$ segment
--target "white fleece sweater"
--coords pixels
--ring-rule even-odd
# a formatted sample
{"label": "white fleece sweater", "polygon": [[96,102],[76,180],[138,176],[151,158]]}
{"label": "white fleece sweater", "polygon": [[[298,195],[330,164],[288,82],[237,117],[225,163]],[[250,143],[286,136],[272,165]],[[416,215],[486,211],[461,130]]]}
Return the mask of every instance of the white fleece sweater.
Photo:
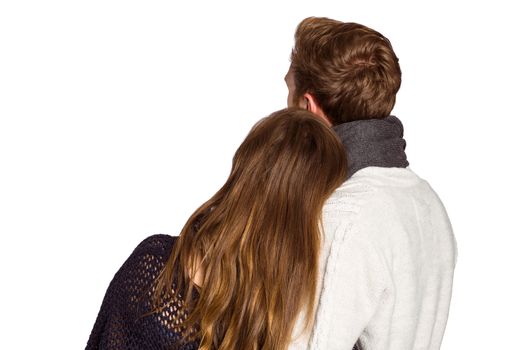
{"label": "white fleece sweater", "polygon": [[359,338],[360,350],[434,350],[440,348],[448,316],[457,251],[456,241],[445,208],[436,194],[427,182],[419,177],[409,168],[366,167],[357,172],[337,189],[324,205],[323,212],[324,239],[322,245],[318,275],[317,304],[315,324],[311,333],[298,336],[304,321],[302,313],[294,326],[294,340],[288,349],[351,350]]}

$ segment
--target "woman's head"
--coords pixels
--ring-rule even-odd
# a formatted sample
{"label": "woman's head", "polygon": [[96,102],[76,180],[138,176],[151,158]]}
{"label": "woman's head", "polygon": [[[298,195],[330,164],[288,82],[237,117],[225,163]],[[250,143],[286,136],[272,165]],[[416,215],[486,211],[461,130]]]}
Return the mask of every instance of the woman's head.
{"label": "woman's head", "polygon": [[[294,323],[301,310],[306,306],[305,329],[312,326],[321,234],[318,226],[324,201],[346,178],[347,161],[344,148],[333,131],[308,111],[296,109],[283,109],[257,122],[235,153],[231,172],[225,184],[213,197],[196,210],[187,222],[159,278],[154,298],[158,307],[162,309],[160,293],[169,292],[173,281],[191,310],[184,327],[199,324],[197,337],[202,339],[201,349],[285,349],[291,338]],[[198,300],[192,303],[193,275],[187,272],[197,265],[202,273],[203,279]],[[189,335],[194,329],[180,328]]]}
{"label": "woman's head", "polygon": [[268,217],[279,214],[286,207],[294,206],[298,209],[311,211],[321,204],[321,200],[335,189],[344,176],[346,161],[346,157],[344,149],[334,132],[311,113],[297,109],[286,109],[276,112],[256,123],[236,152],[233,161],[231,174],[225,185],[228,190],[227,197],[234,199],[231,204],[242,202],[242,207],[253,207],[264,211]]}

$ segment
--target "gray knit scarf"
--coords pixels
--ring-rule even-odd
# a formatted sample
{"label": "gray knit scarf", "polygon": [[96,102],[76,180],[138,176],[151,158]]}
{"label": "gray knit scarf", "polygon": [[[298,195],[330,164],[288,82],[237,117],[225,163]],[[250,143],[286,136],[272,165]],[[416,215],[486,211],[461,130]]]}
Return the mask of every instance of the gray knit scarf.
{"label": "gray knit scarf", "polygon": [[392,115],[382,119],[359,120],[345,123],[334,126],[333,129],[339,137],[343,143],[347,152],[348,160],[348,170],[347,179],[360,169],[370,166],[387,167],[399,167],[404,168],[409,165],[405,152],[406,142],[403,138],[403,126],[400,120],[396,117]]}

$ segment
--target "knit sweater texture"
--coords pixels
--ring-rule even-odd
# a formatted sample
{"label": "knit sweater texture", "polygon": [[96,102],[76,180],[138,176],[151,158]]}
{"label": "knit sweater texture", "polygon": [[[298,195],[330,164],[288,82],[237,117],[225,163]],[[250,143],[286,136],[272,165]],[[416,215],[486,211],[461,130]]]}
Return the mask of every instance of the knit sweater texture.
{"label": "knit sweater texture", "polygon": [[294,342],[290,345],[289,350],[316,349],[348,350],[357,342],[360,350],[439,350],[447,322],[452,292],[454,270],[457,258],[457,246],[450,222],[442,202],[427,181],[420,178],[409,168],[366,167],[358,171],[332,194],[323,207],[323,239],[318,276],[320,283],[317,290],[318,303],[314,328],[310,335],[296,336],[303,323],[301,315],[294,329]]}
{"label": "knit sweater texture", "polygon": [[[107,289],[94,325],[87,343],[86,350],[178,350],[197,350],[200,339],[182,344],[176,344],[181,338],[181,330],[176,325],[188,315],[188,310],[184,305],[183,295],[177,294],[178,299],[172,301],[164,312],[146,316],[141,316],[151,310],[151,303],[152,285],[170,255],[173,246],[177,241],[178,237],[164,234],[156,234],[147,237],[137,246],[113,277]],[[195,301],[199,296],[197,289],[193,289],[193,297]]]}
{"label": "knit sweater texture", "polygon": [[[457,250],[456,241],[445,209],[439,198],[428,183],[416,175],[408,166],[401,122],[394,115],[381,120],[357,121],[333,127],[347,149],[349,161],[349,178],[332,194],[323,207],[322,220],[322,241],[319,261],[315,323],[311,334],[299,334],[304,321],[304,313],[300,314],[294,327],[290,350],[348,350],[354,347],[363,350],[432,350],[439,349],[447,322]],[[178,237],[158,234],[147,237],[139,244],[114,276],[107,290],[85,349],[172,349],[176,340],[180,339],[180,332],[175,325],[187,312],[180,300],[176,300],[168,312],[141,317],[140,313],[149,310],[148,298],[140,298],[147,294],[151,284],[164,265]],[[198,340],[178,347],[183,350],[198,349]],[[194,289],[194,299],[199,297],[198,291]]]}
{"label": "knit sweater texture", "polygon": [[297,332],[304,323],[300,317],[295,328],[295,340],[288,349],[343,350],[350,349],[356,344],[361,350],[436,350],[440,348],[447,321],[452,293],[453,276],[457,258],[457,244],[448,215],[442,202],[429,183],[410,170],[405,150],[404,129],[400,120],[393,115],[383,119],[358,120],[333,127],[347,150],[349,177],[324,204],[322,222],[324,232],[318,279],[316,320],[312,334],[299,336]]}

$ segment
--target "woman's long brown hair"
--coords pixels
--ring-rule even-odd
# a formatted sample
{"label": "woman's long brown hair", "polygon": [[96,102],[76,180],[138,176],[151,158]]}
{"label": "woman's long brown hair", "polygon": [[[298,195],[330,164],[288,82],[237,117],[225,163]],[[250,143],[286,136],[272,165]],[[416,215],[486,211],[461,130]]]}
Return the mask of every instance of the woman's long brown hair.
{"label": "woman's long brown hair", "polygon": [[[222,188],[191,215],[182,230],[165,265],[155,283],[153,298],[154,312],[163,312],[173,295],[181,295],[190,312],[184,321],[173,326],[183,330],[184,340],[201,339],[199,350],[217,350],[277,350],[286,349],[291,340],[294,324],[302,309],[306,306],[304,331],[310,331],[313,324],[321,234],[320,223],[323,203],[345,179],[347,166],[345,150],[333,131],[308,111],[295,109],[283,109],[257,122],[235,153],[231,173]],[[193,299],[194,274],[190,275],[188,267],[197,267],[203,272],[203,281],[198,298]]]}

